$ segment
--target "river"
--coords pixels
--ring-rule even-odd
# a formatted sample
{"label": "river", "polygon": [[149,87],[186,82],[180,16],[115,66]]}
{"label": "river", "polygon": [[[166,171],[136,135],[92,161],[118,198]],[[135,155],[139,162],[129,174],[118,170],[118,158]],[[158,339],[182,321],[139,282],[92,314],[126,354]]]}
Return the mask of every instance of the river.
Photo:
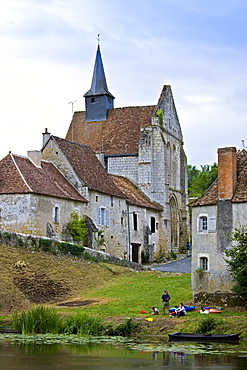
{"label": "river", "polygon": [[73,370],[84,369],[91,370],[126,369],[151,370],[170,369],[175,370],[188,369],[203,370],[207,369],[218,370],[247,370],[247,342],[242,341],[238,344],[210,343],[205,344],[193,343],[145,342],[138,342],[121,338],[81,338],[74,336],[66,337],[65,344],[62,338],[46,336],[44,340],[42,336],[24,336],[0,337],[0,369],[7,370]]}

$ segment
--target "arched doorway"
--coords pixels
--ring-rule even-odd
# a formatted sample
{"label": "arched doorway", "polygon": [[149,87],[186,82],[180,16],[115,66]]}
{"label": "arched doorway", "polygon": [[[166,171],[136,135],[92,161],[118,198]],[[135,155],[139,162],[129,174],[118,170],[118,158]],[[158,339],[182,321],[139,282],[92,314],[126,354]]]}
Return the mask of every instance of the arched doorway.
{"label": "arched doorway", "polygon": [[177,252],[179,248],[179,219],[178,210],[177,201],[175,196],[171,196],[169,204],[170,204],[170,210],[171,230],[171,249],[172,251]]}

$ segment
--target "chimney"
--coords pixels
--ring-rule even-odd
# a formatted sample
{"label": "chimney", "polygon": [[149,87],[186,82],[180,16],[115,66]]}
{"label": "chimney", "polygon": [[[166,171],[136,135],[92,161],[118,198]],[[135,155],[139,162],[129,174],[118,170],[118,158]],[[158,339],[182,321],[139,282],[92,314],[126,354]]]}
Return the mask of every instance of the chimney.
{"label": "chimney", "polygon": [[47,127],[46,129],[45,127],[45,132],[41,135],[43,135],[43,148],[48,141],[51,135],[48,131]]}
{"label": "chimney", "polygon": [[28,151],[27,153],[29,158],[33,161],[36,166],[41,167],[41,152],[37,150],[32,150],[34,151]]}
{"label": "chimney", "polygon": [[234,194],[237,182],[237,156],[235,147],[227,147],[225,148],[219,148],[218,151],[218,196],[219,200],[227,200],[231,199]]}

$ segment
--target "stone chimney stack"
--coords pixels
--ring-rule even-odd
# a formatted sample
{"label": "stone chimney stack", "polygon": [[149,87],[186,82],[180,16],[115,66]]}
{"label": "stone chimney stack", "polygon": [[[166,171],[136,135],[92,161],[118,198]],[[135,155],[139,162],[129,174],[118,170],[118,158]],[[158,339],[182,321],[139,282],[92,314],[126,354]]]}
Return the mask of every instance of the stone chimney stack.
{"label": "stone chimney stack", "polygon": [[51,135],[48,131],[47,127],[46,129],[45,127],[45,132],[41,135],[43,135],[43,148],[49,139]]}
{"label": "stone chimney stack", "polygon": [[218,151],[218,196],[219,200],[230,200],[234,194],[235,189],[237,184],[237,156],[235,147],[227,147],[225,148],[219,148]]}
{"label": "stone chimney stack", "polygon": [[34,151],[28,151],[27,153],[29,158],[33,161],[36,166],[41,167],[41,152],[37,150],[32,150]]}

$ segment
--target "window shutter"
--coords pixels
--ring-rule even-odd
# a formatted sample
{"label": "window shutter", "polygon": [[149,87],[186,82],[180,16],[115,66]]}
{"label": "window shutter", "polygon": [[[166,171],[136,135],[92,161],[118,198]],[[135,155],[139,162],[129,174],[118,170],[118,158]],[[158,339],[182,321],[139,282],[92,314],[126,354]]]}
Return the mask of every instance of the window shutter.
{"label": "window shutter", "polygon": [[216,232],[216,217],[212,217],[208,219],[208,231],[211,232]]}
{"label": "window shutter", "polygon": [[106,226],[109,227],[110,227],[110,210],[108,209],[106,209]]}
{"label": "window shutter", "polygon": [[101,209],[102,208],[98,207],[98,225],[101,225]]}

